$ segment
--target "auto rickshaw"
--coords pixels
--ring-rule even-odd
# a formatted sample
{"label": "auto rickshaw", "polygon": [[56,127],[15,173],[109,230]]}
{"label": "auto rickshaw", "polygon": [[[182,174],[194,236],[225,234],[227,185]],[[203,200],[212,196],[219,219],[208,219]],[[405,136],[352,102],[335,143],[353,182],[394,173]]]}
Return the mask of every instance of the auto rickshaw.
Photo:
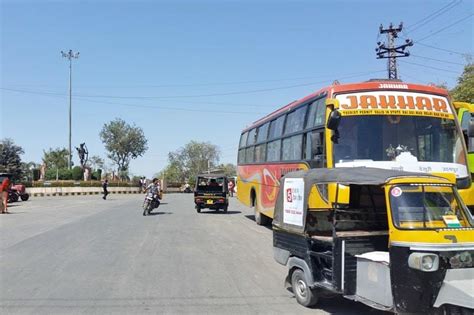
{"label": "auto rickshaw", "polygon": [[202,209],[206,208],[211,209],[218,211],[222,208],[226,213],[228,209],[228,180],[226,176],[222,174],[202,174],[197,176],[195,189],[194,194],[194,199],[196,211],[200,213]]}
{"label": "auto rickshaw", "polygon": [[319,298],[328,295],[340,294],[346,298],[364,303],[374,308],[396,313],[437,314],[474,314],[474,223],[471,215],[459,196],[455,186],[455,178],[445,178],[427,174],[368,168],[356,168],[315,169],[290,173],[282,178],[273,221],[274,260],[290,268],[285,282],[290,285],[298,302],[306,307],[314,306]]}

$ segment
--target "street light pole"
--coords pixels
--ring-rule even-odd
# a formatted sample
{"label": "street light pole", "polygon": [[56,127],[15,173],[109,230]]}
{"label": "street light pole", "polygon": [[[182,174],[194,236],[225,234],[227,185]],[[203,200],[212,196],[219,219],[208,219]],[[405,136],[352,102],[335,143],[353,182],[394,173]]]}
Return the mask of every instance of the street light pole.
{"label": "street light pole", "polygon": [[69,152],[68,163],[68,169],[71,169],[72,163],[72,147],[71,143],[72,139],[72,89],[72,59],[78,59],[79,57],[79,52],[75,53],[74,54],[72,50],[70,50],[66,53],[62,51],[61,50],[62,57],[68,58],[69,62],[69,147],[68,154]]}

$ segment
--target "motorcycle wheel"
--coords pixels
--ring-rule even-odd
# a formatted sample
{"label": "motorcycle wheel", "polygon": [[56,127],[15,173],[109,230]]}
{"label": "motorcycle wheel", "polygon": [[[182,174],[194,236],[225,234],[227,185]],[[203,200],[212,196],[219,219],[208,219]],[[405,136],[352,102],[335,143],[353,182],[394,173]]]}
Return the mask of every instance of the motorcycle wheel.
{"label": "motorcycle wheel", "polygon": [[143,212],[143,216],[145,216],[149,213],[148,210],[150,203],[150,202],[148,199],[144,201],[143,207],[144,211]]}
{"label": "motorcycle wheel", "polygon": [[22,201],[27,201],[29,198],[29,194],[27,193],[23,194],[20,196],[20,197]]}

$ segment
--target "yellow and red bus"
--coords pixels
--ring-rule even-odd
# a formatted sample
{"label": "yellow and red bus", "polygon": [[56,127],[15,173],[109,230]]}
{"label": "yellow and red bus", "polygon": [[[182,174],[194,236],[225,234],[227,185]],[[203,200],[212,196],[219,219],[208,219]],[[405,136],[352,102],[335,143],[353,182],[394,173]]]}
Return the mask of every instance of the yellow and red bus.
{"label": "yellow and red bus", "polygon": [[346,84],[334,84],[287,105],[260,119],[242,131],[239,145],[237,190],[239,200],[247,206],[254,207],[257,224],[268,224],[273,217],[273,208],[279,188],[279,181],[282,176],[291,171],[313,168],[353,167],[361,166],[431,173],[441,175],[445,173],[455,173],[459,192],[472,211],[474,207],[474,192],[467,161],[467,152],[460,126],[446,90],[437,87],[393,81],[375,80],[369,82]]}

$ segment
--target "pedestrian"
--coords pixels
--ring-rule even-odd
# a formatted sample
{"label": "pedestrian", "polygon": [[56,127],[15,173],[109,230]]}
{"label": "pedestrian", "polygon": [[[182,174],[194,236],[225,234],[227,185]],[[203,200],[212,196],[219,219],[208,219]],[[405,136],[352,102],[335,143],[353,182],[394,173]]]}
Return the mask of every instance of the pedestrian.
{"label": "pedestrian", "polygon": [[8,211],[8,191],[11,185],[11,183],[8,177],[5,177],[2,182],[0,186],[0,191],[2,206],[1,212],[2,214],[6,213],[10,213]]}
{"label": "pedestrian", "polygon": [[109,193],[107,189],[108,187],[108,179],[105,179],[102,186],[103,190],[103,195],[104,193],[103,199],[106,200],[106,198]]}
{"label": "pedestrian", "polygon": [[228,185],[228,190],[231,198],[232,196],[233,198],[234,190],[234,186],[235,186],[233,181],[231,180],[229,180]]}

